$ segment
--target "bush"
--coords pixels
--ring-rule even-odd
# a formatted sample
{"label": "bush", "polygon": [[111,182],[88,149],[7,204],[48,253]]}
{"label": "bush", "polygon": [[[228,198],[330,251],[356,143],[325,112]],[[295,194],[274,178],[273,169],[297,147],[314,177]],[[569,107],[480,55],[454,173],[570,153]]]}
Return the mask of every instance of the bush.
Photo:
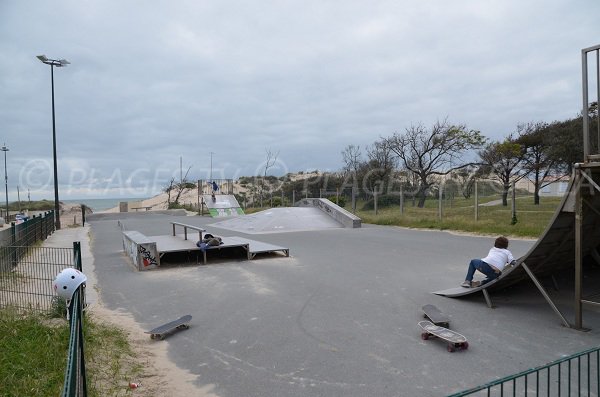
{"label": "bush", "polygon": [[329,200],[334,203],[341,207],[345,207],[346,203],[346,198],[343,196],[339,196],[339,201],[338,203],[338,198],[335,196],[331,197],[328,197]]}
{"label": "bush", "polygon": [[[382,195],[377,197],[378,208],[383,208],[393,206],[400,206],[400,195]],[[369,199],[363,206],[363,210],[374,210],[374,198]],[[406,201],[406,196],[405,199]]]}

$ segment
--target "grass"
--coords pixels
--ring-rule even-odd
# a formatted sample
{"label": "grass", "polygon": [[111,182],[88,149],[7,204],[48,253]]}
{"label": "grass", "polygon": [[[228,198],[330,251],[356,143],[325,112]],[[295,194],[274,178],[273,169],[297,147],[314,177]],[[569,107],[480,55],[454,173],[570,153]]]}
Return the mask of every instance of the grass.
{"label": "grass", "polygon": [[[68,322],[63,319],[51,319],[38,315],[21,315],[10,309],[0,310],[0,376],[0,395],[8,397],[16,396],[59,396],[63,386],[67,357],[69,334]],[[133,359],[133,353],[125,333],[120,329],[93,321],[86,317],[84,330],[88,395],[92,397],[130,395],[130,391],[127,387],[129,379],[137,377],[142,369]]]}
{"label": "grass", "polygon": [[[536,237],[540,236],[548,224],[561,200],[559,197],[542,198],[539,205],[533,205],[533,196],[517,197],[516,204],[517,223],[513,224],[512,219],[512,203],[510,199],[507,205],[481,206],[482,203],[489,202],[490,198],[480,200],[480,205],[478,211],[478,220],[475,220],[475,211],[473,199],[465,199],[443,200],[442,219],[439,218],[439,202],[435,200],[428,200],[424,208],[413,207],[411,202],[406,202],[402,215],[399,206],[390,207],[379,209],[377,214],[372,210],[357,210],[356,214],[366,223],[443,230],[453,230],[481,234],[502,235],[524,237]],[[360,203],[356,208],[361,208]]]}

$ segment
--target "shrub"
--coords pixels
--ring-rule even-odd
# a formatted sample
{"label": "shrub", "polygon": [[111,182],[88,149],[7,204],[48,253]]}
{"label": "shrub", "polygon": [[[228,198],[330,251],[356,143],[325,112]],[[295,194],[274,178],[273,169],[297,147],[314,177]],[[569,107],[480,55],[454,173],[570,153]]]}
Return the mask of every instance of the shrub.
{"label": "shrub", "polygon": [[[400,195],[382,195],[377,197],[378,208],[383,208],[393,206],[400,206]],[[374,210],[374,198],[370,198],[363,206],[362,210]]]}

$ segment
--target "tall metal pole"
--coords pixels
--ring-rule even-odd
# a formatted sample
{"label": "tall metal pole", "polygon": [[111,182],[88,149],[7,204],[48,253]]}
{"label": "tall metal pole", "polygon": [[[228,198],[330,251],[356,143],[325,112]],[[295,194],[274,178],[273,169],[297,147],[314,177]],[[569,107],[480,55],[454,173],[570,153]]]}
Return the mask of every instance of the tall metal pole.
{"label": "tall metal pole", "polygon": [[54,66],[59,67],[64,67],[71,63],[64,59],[57,60],[48,58],[44,55],[40,55],[36,57],[43,63],[51,66],[51,82],[52,104],[52,115],[53,137],[53,150],[54,172],[55,210],[55,227],[57,230],[61,228],[60,219],[60,211],[58,189],[57,155],[56,144],[55,110],[54,89],[54,83],[53,70]]}
{"label": "tall metal pole", "polygon": [[4,153],[5,176],[5,180],[6,208],[6,217],[5,222],[9,223],[8,222],[9,209],[8,204],[8,188],[7,167],[7,154],[6,152],[10,150],[6,147],[6,143],[4,145],[1,149]]}
{"label": "tall metal pole", "polygon": [[54,172],[54,189],[55,203],[54,207],[55,211],[55,226],[56,230],[61,230],[59,198],[58,187],[57,157],[56,140],[55,113],[54,86],[53,70],[54,66],[53,64],[50,64],[51,68],[51,80],[52,102],[52,113],[53,135],[53,150]]}

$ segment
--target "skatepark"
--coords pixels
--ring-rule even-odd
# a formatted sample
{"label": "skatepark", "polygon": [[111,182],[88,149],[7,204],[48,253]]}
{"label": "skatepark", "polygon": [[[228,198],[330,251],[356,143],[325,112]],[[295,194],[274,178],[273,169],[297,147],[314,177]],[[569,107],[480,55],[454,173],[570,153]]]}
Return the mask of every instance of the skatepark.
{"label": "skatepark", "polygon": [[[494,237],[467,236],[444,232],[366,225],[359,228],[332,228],[302,224],[298,231],[282,227],[276,232],[245,234],[242,226],[236,230],[219,228],[214,218],[177,216],[147,213],[110,214],[90,220],[93,255],[101,299],[108,308],[130,314],[144,330],[186,314],[194,316],[189,329],[156,343],[166,343],[171,361],[196,376],[196,386],[211,386],[215,396],[444,396],[597,346],[600,330],[597,309],[585,309],[584,325],[591,331],[585,332],[565,327],[531,281],[525,280],[491,293],[495,308],[489,308],[480,292],[456,300],[430,293],[458,285],[463,281],[469,259],[487,252]],[[137,271],[123,251],[119,222],[146,235],[171,234],[171,221],[191,224],[222,237],[234,235],[290,248],[290,256],[270,255],[250,260],[229,257],[202,265],[180,258],[147,272]],[[421,339],[417,323],[423,319],[420,307],[432,303],[450,316],[451,328],[469,338],[469,350],[448,353],[443,342]],[[567,320],[573,321],[573,271],[568,269],[556,276],[558,289],[546,289]],[[511,239],[510,248],[516,257],[523,257],[536,245],[536,241]],[[587,283],[597,279],[593,269],[586,274]]]}

